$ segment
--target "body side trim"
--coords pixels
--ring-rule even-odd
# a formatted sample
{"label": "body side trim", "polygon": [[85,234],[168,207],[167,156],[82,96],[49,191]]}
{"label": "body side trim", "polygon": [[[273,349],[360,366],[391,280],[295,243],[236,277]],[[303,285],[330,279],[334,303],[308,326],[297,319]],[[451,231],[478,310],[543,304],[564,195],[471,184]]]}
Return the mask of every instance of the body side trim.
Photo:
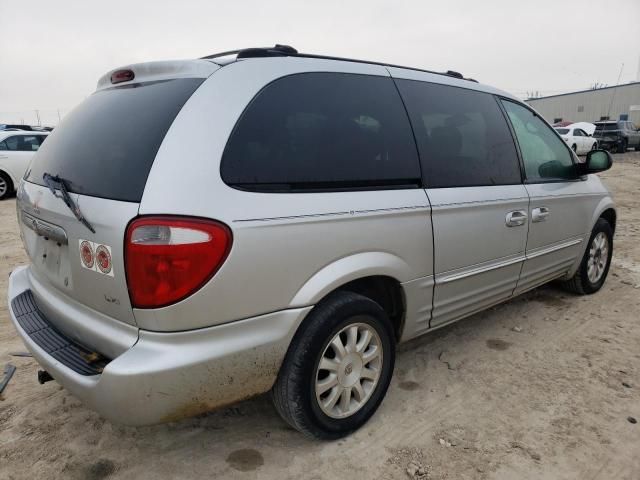
{"label": "body side trim", "polygon": [[575,238],[563,241],[554,245],[548,246],[543,247],[532,251],[531,253],[527,252],[526,255],[526,259],[532,259],[544,255],[579,244],[583,241],[583,236],[575,237]]}
{"label": "body side trim", "polygon": [[468,270],[466,266],[464,271],[456,270],[451,273],[450,272],[446,272],[436,275],[436,284],[442,284],[451,282],[479,274],[511,265],[525,260],[525,255],[518,255],[514,256],[504,257],[496,261],[492,261],[489,263],[472,265]]}
{"label": "body side trim", "polygon": [[[480,205],[495,204],[510,201],[526,200],[530,197],[523,196],[521,197],[503,198],[499,198],[488,200],[477,200],[461,202],[439,203],[433,206],[434,210],[444,207],[458,206],[473,205]],[[466,187],[452,187],[455,188],[468,188]]]}
{"label": "body side trim", "polygon": [[414,206],[408,206],[385,208],[378,209],[356,210],[311,214],[275,217],[256,218],[238,219],[232,221],[235,222],[260,222],[297,219],[312,218],[350,215],[363,215],[372,213],[387,212],[410,210],[416,210],[425,209],[429,210],[429,205],[416,205]]}

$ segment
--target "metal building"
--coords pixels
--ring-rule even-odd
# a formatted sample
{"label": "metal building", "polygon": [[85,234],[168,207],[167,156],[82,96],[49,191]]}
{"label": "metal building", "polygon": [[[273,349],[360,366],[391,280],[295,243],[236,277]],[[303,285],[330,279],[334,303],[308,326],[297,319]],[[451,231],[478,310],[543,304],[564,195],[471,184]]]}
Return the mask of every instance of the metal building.
{"label": "metal building", "polygon": [[640,128],[640,81],[626,84],[592,90],[587,90],[525,100],[551,124],[563,121],[574,122],[584,121],[591,122],[608,119],[613,120],[626,120],[634,122]]}

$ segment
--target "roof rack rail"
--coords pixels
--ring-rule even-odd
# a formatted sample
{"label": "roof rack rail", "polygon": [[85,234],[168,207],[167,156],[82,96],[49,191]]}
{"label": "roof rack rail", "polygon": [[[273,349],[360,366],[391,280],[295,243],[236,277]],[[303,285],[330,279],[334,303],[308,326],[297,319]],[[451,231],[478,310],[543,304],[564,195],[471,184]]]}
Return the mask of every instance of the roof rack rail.
{"label": "roof rack rail", "polygon": [[237,50],[233,50],[216,53],[201,57],[199,58],[202,59],[210,59],[231,55],[238,54],[241,50],[239,49]]}
{"label": "roof rack rail", "polygon": [[246,58],[275,57],[292,56],[307,58],[321,59],[362,63],[413,70],[429,73],[448,76],[477,83],[477,80],[470,78],[465,78],[461,73],[450,70],[446,72],[438,72],[411,67],[396,65],[388,63],[379,62],[332,56],[302,53],[290,46],[286,45],[277,44],[273,47],[267,47],[249,48],[218,53],[203,57],[201,59],[211,59],[228,55],[237,54],[237,59]]}
{"label": "roof rack rail", "polygon": [[269,57],[272,56],[293,56],[298,54],[297,50],[291,46],[277,44],[273,47],[260,47],[248,48],[226,51],[212,54],[199,58],[204,59],[212,59],[230,55],[237,55],[237,59],[244,58]]}

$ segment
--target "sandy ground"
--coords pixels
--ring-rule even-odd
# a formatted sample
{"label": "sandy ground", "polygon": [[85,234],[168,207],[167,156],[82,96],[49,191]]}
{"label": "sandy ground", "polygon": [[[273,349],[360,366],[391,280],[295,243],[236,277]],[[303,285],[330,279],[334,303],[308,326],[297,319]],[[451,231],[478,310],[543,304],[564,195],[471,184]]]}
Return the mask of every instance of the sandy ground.
{"label": "sandy ground", "polygon": [[[32,359],[11,357],[8,352],[24,349],[11,326],[4,300],[0,306],[0,370],[9,360],[19,368],[0,401],[0,479],[73,478],[84,479],[129,478],[404,479],[408,478],[451,479],[640,479],[640,424],[631,424],[627,417],[640,417],[640,153],[616,154],[614,168],[601,176],[616,196],[619,208],[613,266],[602,292],[589,297],[574,296],[549,285],[401,347],[391,388],[376,416],[356,434],[334,443],[312,442],[283,424],[266,395],[199,418],[156,427],[130,428],[109,424],[53,382],[40,386],[36,380],[37,365]],[[8,272],[25,261],[15,222],[15,199],[0,202],[0,292],[5,292]]]}

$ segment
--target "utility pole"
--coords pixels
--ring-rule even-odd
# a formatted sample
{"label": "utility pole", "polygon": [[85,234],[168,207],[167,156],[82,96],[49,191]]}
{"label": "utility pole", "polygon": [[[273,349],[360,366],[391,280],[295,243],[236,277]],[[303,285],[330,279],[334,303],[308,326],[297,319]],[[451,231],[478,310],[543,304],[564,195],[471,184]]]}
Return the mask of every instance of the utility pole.
{"label": "utility pole", "polygon": [[38,126],[41,126],[41,122],[40,117],[39,110],[35,110],[36,115],[38,124]]}

